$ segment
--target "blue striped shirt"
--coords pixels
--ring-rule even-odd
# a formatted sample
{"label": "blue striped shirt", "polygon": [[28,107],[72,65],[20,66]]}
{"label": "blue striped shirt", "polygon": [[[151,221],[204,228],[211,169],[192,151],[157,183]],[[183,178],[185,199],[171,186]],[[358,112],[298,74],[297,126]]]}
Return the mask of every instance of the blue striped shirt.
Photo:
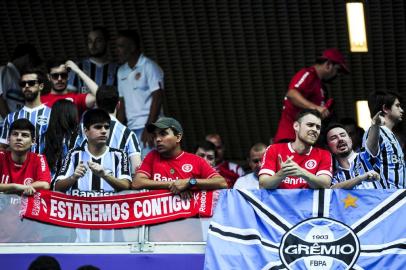
{"label": "blue striped shirt", "polygon": [[[98,86],[105,85],[112,85],[117,86],[117,75],[118,63],[112,63],[100,64],[96,63],[89,58],[87,58],[82,60],[82,61],[78,63],[78,67],[95,82]],[[89,93],[90,91],[80,78],[73,72],[69,72],[69,78],[68,85],[79,93]]]}
{"label": "blue striped shirt", "polygon": [[48,127],[51,112],[51,108],[48,107],[43,104],[39,106],[34,108],[29,108],[25,106],[17,112],[13,112],[8,114],[4,122],[3,127],[0,138],[0,143],[8,144],[9,129],[11,124],[18,119],[25,118],[29,120],[33,124],[35,128],[35,144],[32,146],[31,151],[37,153],[42,154],[44,150],[45,144],[45,133]]}
{"label": "blue striped shirt", "polygon": [[[350,167],[347,169],[341,167],[341,166],[337,165],[333,177],[332,181],[332,185],[343,182],[364,174],[371,170],[375,170],[375,171],[379,172],[379,168],[377,165],[377,158],[372,156],[365,150],[358,153],[354,153],[349,159]],[[380,183],[377,181],[362,181],[362,182],[353,187],[353,189],[377,189],[382,188]]]}
{"label": "blue striped shirt", "polygon": [[[382,186],[381,188],[385,189],[387,188],[402,189],[406,188],[405,181],[406,171],[404,158],[404,154],[402,150],[401,146],[395,135],[391,130],[384,126],[381,126],[380,129],[379,141],[378,160],[378,165],[380,169],[381,182]],[[365,133],[363,139],[363,145],[366,149],[368,151],[370,150],[365,146],[368,136],[369,128]]]}

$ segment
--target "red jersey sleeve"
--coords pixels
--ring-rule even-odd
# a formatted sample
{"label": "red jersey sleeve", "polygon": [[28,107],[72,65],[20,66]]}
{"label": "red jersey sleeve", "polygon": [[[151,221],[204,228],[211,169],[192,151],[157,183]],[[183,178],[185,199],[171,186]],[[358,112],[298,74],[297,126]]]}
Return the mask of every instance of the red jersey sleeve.
{"label": "red jersey sleeve", "polygon": [[327,150],[320,149],[320,164],[316,173],[317,176],[322,175],[327,175],[331,177],[331,179],[333,175],[332,172],[332,158],[330,152],[326,151]]}
{"label": "red jersey sleeve", "polygon": [[47,161],[46,160],[45,156],[38,154],[39,155],[35,155],[36,162],[35,162],[37,165],[37,169],[35,169],[36,173],[36,175],[34,179],[34,182],[39,181],[44,181],[50,183],[51,181],[51,176]]}
{"label": "red jersey sleeve", "polygon": [[313,89],[312,85],[315,78],[315,73],[310,70],[311,69],[305,68],[296,73],[292,79],[289,85],[289,89],[295,89],[299,91],[302,95],[307,96]]}
{"label": "red jersey sleeve", "polygon": [[152,175],[153,169],[154,157],[155,151],[153,150],[146,155],[140,166],[137,170],[136,173],[142,173],[146,175],[150,178]]}
{"label": "red jersey sleeve", "polygon": [[210,166],[205,160],[199,157],[198,161],[200,170],[200,176],[198,176],[198,178],[207,179],[220,176],[215,170],[215,169]]}
{"label": "red jersey sleeve", "polygon": [[86,101],[86,99],[87,95],[91,95],[89,94],[77,94],[75,97],[75,103],[77,106],[80,112],[83,112],[87,110]]}
{"label": "red jersey sleeve", "polygon": [[267,149],[263,157],[262,164],[260,171],[259,170],[259,175],[265,174],[273,176],[276,173],[278,169],[277,164],[278,160],[278,156],[276,150],[275,152],[276,145],[270,145]]}

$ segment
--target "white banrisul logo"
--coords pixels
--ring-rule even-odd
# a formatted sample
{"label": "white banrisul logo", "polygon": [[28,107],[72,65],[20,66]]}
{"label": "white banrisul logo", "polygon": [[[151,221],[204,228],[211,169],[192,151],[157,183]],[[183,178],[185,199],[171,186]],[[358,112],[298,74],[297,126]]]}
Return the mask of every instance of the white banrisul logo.
{"label": "white banrisul logo", "polygon": [[190,164],[184,164],[182,167],[182,171],[187,173],[192,171],[193,170],[193,166]]}
{"label": "white banrisul logo", "polygon": [[334,265],[335,269],[351,269],[357,260],[360,252],[360,248],[359,241],[355,233],[346,225],[335,220],[327,218],[313,218],[304,221],[298,224],[285,234],[282,239],[279,251],[281,260],[287,269],[310,269],[314,270],[331,269]]}
{"label": "white banrisul logo", "polygon": [[305,166],[305,168],[310,170],[315,168],[317,164],[317,162],[313,159],[309,159],[311,160],[306,161]]}

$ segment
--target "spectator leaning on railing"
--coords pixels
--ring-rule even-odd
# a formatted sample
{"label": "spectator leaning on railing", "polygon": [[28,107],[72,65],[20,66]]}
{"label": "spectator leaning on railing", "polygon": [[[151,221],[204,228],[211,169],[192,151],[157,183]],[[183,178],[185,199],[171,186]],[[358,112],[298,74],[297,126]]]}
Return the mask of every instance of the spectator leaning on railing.
{"label": "spectator leaning on railing", "polygon": [[9,132],[8,142],[10,150],[4,151],[0,151],[0,173],[1,177],[0,190],[2,192],[15,193],[22,193],[26,195],[31,195],[38,190],[43,189],[49,189],[51,178],[47,162],[44,156],[30,152],[30,150],[35,141],[35,127],[31,124],[29,120],[21,118],[15,121],[11,124]]}

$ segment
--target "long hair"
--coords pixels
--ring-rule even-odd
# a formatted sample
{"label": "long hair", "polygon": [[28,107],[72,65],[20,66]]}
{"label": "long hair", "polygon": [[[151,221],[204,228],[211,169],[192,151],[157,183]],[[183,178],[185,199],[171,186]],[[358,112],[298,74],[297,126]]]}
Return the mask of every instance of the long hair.
{"label": "long hair", "polygon": [[45,134],[45,145],[44,154],[47,159],[49,167],[52,171],[56,173],[58,172],[64,157],[64,146],[66,145],[68,150],[72,148],[78,135],[79,123],[79,118],[78,111],[75,104],[68,100],[63,99],[58,101],[53,105],[49,122],[48,128]]}

